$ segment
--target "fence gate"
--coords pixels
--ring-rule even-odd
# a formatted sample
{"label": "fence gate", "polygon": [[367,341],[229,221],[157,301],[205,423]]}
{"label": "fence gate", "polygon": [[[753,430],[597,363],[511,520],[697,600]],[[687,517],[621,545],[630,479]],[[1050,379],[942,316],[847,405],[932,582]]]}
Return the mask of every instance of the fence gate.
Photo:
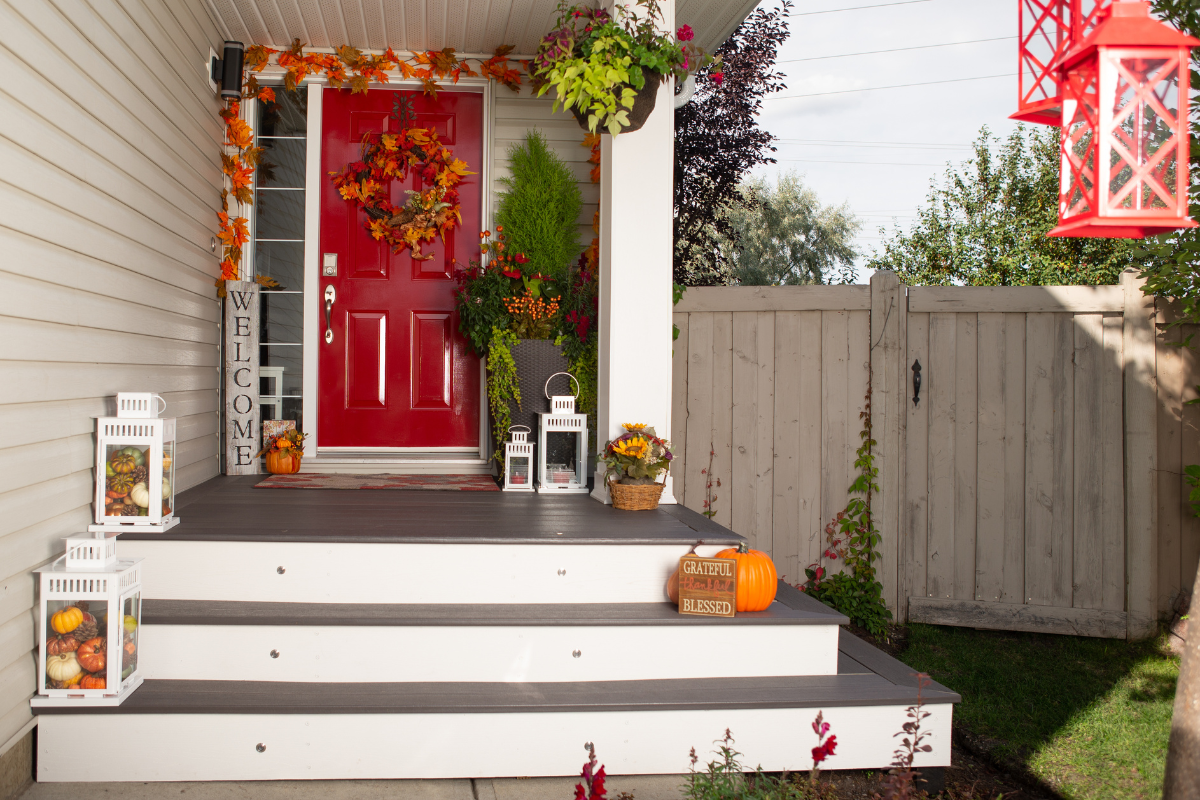
{"label": "fence gate", "polygon": [[1125,292],[1122,286],[1107,287],[1016,288],[916,287],[909,289],[905,361],[909,386],[905,422],[899,587],[910,621],[1123,638],[1127,635],[1124,376],[1126,353]]}

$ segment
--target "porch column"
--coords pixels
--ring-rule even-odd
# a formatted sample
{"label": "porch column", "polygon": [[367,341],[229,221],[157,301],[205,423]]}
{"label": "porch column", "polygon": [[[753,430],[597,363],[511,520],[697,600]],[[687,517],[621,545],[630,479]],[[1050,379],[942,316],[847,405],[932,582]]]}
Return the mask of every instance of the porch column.
{"label": "porch column", "polygon": [[[673,80],[660,85],[654,111],[640,130],[615,136],[602,135],[601,162],[598,384],[597,411],[598,448],[619,434],[621,423],[643,423],[653,426],[661,437],[669,437],[671,431],[673,224]],[[666,24],[674,27],[674,0],[660,2]],[[598,479],[592,497],[607,503],[611,502],[607,487]],[[660,502],[675,504],[669,475]]]}

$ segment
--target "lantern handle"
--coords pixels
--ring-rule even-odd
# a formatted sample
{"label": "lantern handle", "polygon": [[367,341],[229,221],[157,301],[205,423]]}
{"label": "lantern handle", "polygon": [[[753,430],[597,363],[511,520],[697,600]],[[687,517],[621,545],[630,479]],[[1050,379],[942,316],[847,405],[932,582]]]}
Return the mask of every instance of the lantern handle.
{"label": "lantern handle", "polygon": [[510,426],[508,430],[510,432],[516,432],[520,429],[524,429],[525,433],[531,433],[531,428],[525,425],[517,424],[519,425]]}
{"label": "lantern handle", "polygon": [[578,380],[571,373],[565,372],[556,372],[547,379],[544,389],[544,394],[547,400],[552,398],[548,393],[548,387],[551,380],[560,375],[564,375],[570,378],[575,384],[575,393],[573,397],[577,398],[580,392],[580,386]]}

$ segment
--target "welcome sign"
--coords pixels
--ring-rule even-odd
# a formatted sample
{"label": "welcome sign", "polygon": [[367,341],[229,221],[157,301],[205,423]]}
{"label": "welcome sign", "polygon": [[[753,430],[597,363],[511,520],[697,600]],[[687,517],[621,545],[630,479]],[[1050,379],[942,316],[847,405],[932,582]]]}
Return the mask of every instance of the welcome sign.
{"label": "welcome sign", "polygon": [[226,474],[258,474],[259,461],[254,457],[259,448],[259,427],[261,411],[259,401],[259,285],[251,281],[227,281],[224,322],[225,423],[226,427],[225,462]]}
{"label": "welcome sign", "polygon": [[734,559],[716,558],[705,558],[689,555],[681,557],[679,567],[679,612],[685,614],[726,617],[734,617],[736,610],[737,563]]}

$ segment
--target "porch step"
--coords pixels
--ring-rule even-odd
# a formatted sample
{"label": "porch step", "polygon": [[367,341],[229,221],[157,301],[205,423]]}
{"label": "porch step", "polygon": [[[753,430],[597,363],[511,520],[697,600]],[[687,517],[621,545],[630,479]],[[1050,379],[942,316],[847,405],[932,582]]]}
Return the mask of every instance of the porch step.
{"label": "porch step", "polygon": [[838,625],[847,619],[783,583],[781,600],[765,611],[726,619],[680,615],[671,603],[428,605],[270,603],[146,600],[143,607],[142,672],[149,679],[339,682],[372,681],[363,659],[387,662],[389,682],[442,682],[595,681],[837,674]]}
{"label": "porch step", "polygon": [[[888,763],[908,707],[916,701],[916,689],[908,668],[862,642],[842,649],[837,676],[539,683],[307,683],[149,680],[118,709],[39,709],[39,781],[129,781],[378,778],[498,777],[576,774],[585,757],[583,743],[594,742],[607,766],[624,774],[678,773],[687,770],[690,747],[704,757],[728,727],[737,738],[738,748],[766,770],[806,769],[815,739],[809,724],[820,710],[838,737],[838,752],[826,765],[833,769],[878,768]],[[919,757],[920,766],[949,765],[951,712],[958,695],[936,684],[923,691],[932,751]]]}

